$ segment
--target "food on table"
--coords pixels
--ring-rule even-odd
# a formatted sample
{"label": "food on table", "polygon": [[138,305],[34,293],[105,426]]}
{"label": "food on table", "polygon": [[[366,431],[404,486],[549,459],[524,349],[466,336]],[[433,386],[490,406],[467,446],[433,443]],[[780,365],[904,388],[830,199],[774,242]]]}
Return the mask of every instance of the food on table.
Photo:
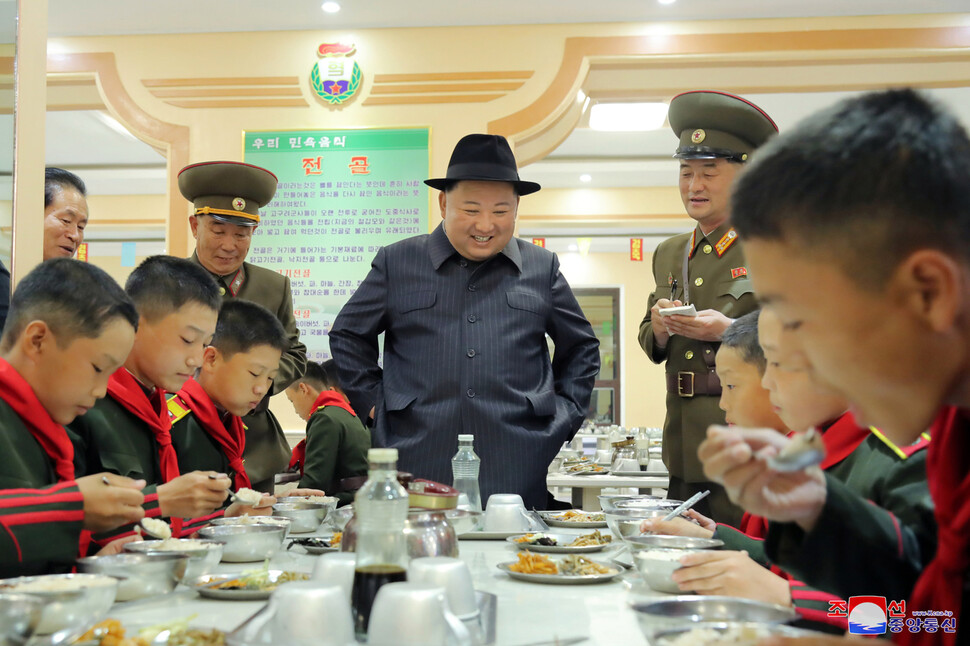
{"label": "food on table", "polygon": [[160,541],[151,548],[156,551],[192,551],[204,549],[214,549],[219,547],[218,543],[209,542],[195,539],[189,539],[169,538]]}
{"label": "food on table", "polygon": [[262,493],[249,488],[244,487],[235,492],[234,494],[236,501],[244,505],[251,506],[257,505],[262,499]]}
{"label": "food on table", "polygon": [[560,521],[580,523],[601,522],[605,522],[605,514],[601,512],[584,512],[577,510],[570,510],[557,514],[552,514],[547,518],[556,521]]}
{"label": "food on table", "polygon": [[249,525],[282,525],[288,522],[271,516],[249,516],[248,514],[244,514],[235,518],[237,522],[235,523]]}
{"label": "food on table", "polygon": [[602,534],[597,530],[592,533],[580,536],[566,546],[571,547],[579,547],[601,545],[613,542],[612,541],[612,536]]}
{"label": "food on table", "polygon": [[565,470],[566,473],[607,473],[608,471],[606,468],[600,465],[586,463],[588,464],[580,464],[568,467]]}
{"label": "food on table", "polygon": [[530,533],[514,539],[516,543],[522,543],[531,545],[554,546],[558,544],[556,539],[545,535],[541,533]]}
{"label": "food on table", "polygon": [[340,546],[342,540],[342,536],[343,532],[335,532],[331,538],[331,546],[336,547]]}
{"label": "food on table", "polygon": [[577,555],[570,555],[561,561],[559,568],[562,574],[576,576],[585,576],[601,574],[610,574],[615,572],[615,569],[603,566],[581,556]]}
{"label": "food on table", "polygon": [[333,538],[309,537],[292,539],[286,550],[288,550],[294,545],[299,545],[304,547],[319,548],[335,548],[339,547],[340,541],[340,536],[335,534]]}
{"label": "food on table", "polygon": [[660,638],[657,643],[667,646],[753,646],[771,634],[767,627],[755,625],[745,625],[741,626],[730,626],[724,629],[717,629],[701,627],[691,629],[673,636]]}
{"label": "food on table", "polygon": [[649,549],[639,551],[640,558],[662,561],[680,561],[680,559],[697,550],[677,549],[671,549],[667,550],[661,549]]}
{"label": "food on table", "polygon": [[551,560],[543,555],[535,554],[526,550],[518,554],[519,562],[509,566],[509,570],[525,574],[558,574],[559,571],[557,565]]}
{"label": "food on table", "polygon": [[141,519],[141,524],[144,530],[148,532],[152,536],[161,539],[168,539],[172,537],[171,527],[165,521],[155,518],[146,518]]}
{"label": "food on table", "polygon": [[126,637],[126,630],[121,622],[115,619],[107,619],[95,625],[76,641],[81,642],[97,641],[100,646],[150,646],[155,638],[163,631],[170,631],[170,635],[165,643],[169,646],[224,646],[226,642],[225,633],[219,630],[190,628],[187,624],[198,615],[193,615],[186,618],[154,626],[140,630],[136,636]]}
{"label": "food on table", "polygon": [[308,502],[323,504],[328,504],[336,502],[337,498],[330,496],[312,496],[309,495],[305,496],[289,496],[288,498],[292,499],[301,500]]}
{"label": "food on table", "polygon": [[261,568],[243,572],[241,576],[208,587],[208,589],[270,592],[274,590],[280,585],[287,582],[309,580],[309,575],[304,573],[285,571],[274,577],[270,575],[268,561],[265,561]]}

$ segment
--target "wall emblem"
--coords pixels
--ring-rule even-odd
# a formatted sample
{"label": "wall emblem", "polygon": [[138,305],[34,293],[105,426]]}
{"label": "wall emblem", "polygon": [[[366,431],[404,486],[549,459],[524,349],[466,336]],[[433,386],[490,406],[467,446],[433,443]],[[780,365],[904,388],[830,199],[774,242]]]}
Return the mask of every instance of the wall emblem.
{"label": "wall emblem", "polygon": [[331,105],[339,105],[351,98],[359,88],[361,80],[361,71],[357,62],[349,59],[356,52],[355,45],[338,43],[323,43],[318,48],[318,54],[321,58],[314,66],[310,76],[311,85],[316,95]]}

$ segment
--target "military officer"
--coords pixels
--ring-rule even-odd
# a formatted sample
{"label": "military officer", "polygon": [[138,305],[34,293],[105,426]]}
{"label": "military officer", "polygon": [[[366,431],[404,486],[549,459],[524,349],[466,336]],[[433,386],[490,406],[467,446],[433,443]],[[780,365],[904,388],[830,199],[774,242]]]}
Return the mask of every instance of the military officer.
{"label": "military officer", "polygon": [[224,298],[238,298],[261,304],[277,317],[286,331],[290,348],[282,355],[279,372],[272,389],[252,413],[242,418],[246,428],[245,466],[255,489],[272,493],[275,474],[286,469],[290,456],[290,450],[279,424],[268,408],[269,396],[281,392],[305,372],[306,348],[300,341],[294,317],[289,279],[274,271],[245,262],[254,231],[260,220],[258,210],[272,199],[278,184],[277,177],[266,169],[238,162],[214,161],[189,165],[181,170],[178,177],[180,192],[195,206],[189,222],[196,241],[196,249],[191,258],[210,272],[219,285]]}
{"label": "military officer", "polygon": [[[705,479],[696,451],[710,424],[724,424],[724,414],[718,407],[721,386],[715,371],[715,357],[721,336],[733,319],[757,308],[739,239],[730,222],[730,188],[749,155],[777,131],[777,126],[763,110],[741,97],[717,91],[690,91],[672,98],[668,111],[669,124],[681,142],[674,156],[680,160],[679,188],[687,213],[697,224],[693,231],[664,240],[653,254],[653,271],[657,286],[648,301],[646,314],[639,329],[639,342],[649,358],[656,363],[666,362],[667,408],[663,438],[663,458],[670,474],[669,497],[683,500],[697,492],[709,488],[712,493],[697,510],[721,522],[737,525],[743,512],[729,501],[723,489]],[[689,304],[694,305],[697,316],[661,315],[659,309]]]}

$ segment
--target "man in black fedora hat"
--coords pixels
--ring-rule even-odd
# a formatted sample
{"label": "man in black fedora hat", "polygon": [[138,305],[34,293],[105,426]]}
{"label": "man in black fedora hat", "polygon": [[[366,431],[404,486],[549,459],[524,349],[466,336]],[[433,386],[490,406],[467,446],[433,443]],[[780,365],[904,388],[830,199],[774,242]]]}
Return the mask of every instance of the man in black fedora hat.
{"label": "man in black fedora hat", "polygon": [[[399,448],[399,468],[417,476],[447,483],[453,481],[450,462],[457,449],[458,434],[474,434],[476,452],[482,457],[480,483],[483,502],[492,493],[519,493],[530,507],[547,504],[546,470],[563,442],[571,438],[584,420],[599,362],[598,342],[559,268],[558,257],[546,250],[513,237],[519,196],[539,191],[539,184],[520,180],[512,151],[503,136],[473,134],[460,139],[452,155],[446,177],[425,181],[438,190],[442,222],[432,233],[409,238],[379,250],[366,279],[338,315],[329,335],[340,379],[356,410],[373,418],[373,445]],[[383,369],[378,363],[378,335],[384,333]],[[555,344],[555,359],[550,361],[546,334]]]}

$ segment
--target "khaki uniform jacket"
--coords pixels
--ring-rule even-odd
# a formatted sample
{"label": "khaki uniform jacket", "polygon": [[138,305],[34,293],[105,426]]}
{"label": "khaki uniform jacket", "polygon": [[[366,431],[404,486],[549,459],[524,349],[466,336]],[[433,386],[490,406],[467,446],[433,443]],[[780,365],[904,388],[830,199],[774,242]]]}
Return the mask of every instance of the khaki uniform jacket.
{"label": "khaki uniform jacket", "polygon": [[[705,342],[674,335],[662,351],[655,346],[650,310],[658,299],[671,297],[671,281],[676,279],[678,283],[674,298],[684,300],[683,263],[687,246],[694,234],[693,254],[688,265],[689,298],[697,310],[714,309],[731,318],[737,318],[758,308],[752,286],[747,274],[740,241],[734,238],[719,257],[717,250],[718,244],[733,228],[726,223],[705,237],[700,230],[675,236],[661,243],[653,254],[653,272],[657,287],[648,300],[645,316],[639,328],[639,343],[653,363],[666,362],[665,368],[668,376],[684,370],[702,374],[711,370],[719,343]],[[699,395],[689,398],[668,392],[666,398],[666,414],[663,437],[663,460],[671,475],[691,483],[707,481],[697,455],[697,448],[704,438],[708,425],[725,423],[724,412],[719,409],[719,396]]]}
{"label": "khaki uniform jacket", "polygon": [[[309,418],[306,428],[306,455],[299,487],[320,489],[328,493],[336,490],[340,479],[368,475],[367,451],[371,446],[370,432],[357,417],[337,406],[326,406],[318,409]],[[335,493],[340,505],[353,502],[354,491]]]}
{"label": "khaki uniform jacket", "polygon": [[[239,271],[228,276],[212,275],[226,298],[239,298],[261,305],[277,316],[286,331],[290,342],[290,349],[283,353],[278,374],[271,395],[279,394],[305,373],[306,365],[306,346],[300,341],[293,310],[292,296],[289,278],[273,271],[244,262]],[[244,417],[243,421],[247,428],[245,456],[247,472],[254,486],[262,482],[269,481],[269,489],[276,473],[285,471],[289,461],[290,449],[279,423],[268,409],[269,394],[252,413]],[[201,266],[197,254],[193,253],[190,259]]]}
{"label": "khaki uniform jacket", "polygon": [[67,572],[79,555],[83,516],[83,498],[74,482],[59,483],[53,465],[45,451],[16,413],[4,401],[0,399],[0,578],[48,573],[57,570]]}

